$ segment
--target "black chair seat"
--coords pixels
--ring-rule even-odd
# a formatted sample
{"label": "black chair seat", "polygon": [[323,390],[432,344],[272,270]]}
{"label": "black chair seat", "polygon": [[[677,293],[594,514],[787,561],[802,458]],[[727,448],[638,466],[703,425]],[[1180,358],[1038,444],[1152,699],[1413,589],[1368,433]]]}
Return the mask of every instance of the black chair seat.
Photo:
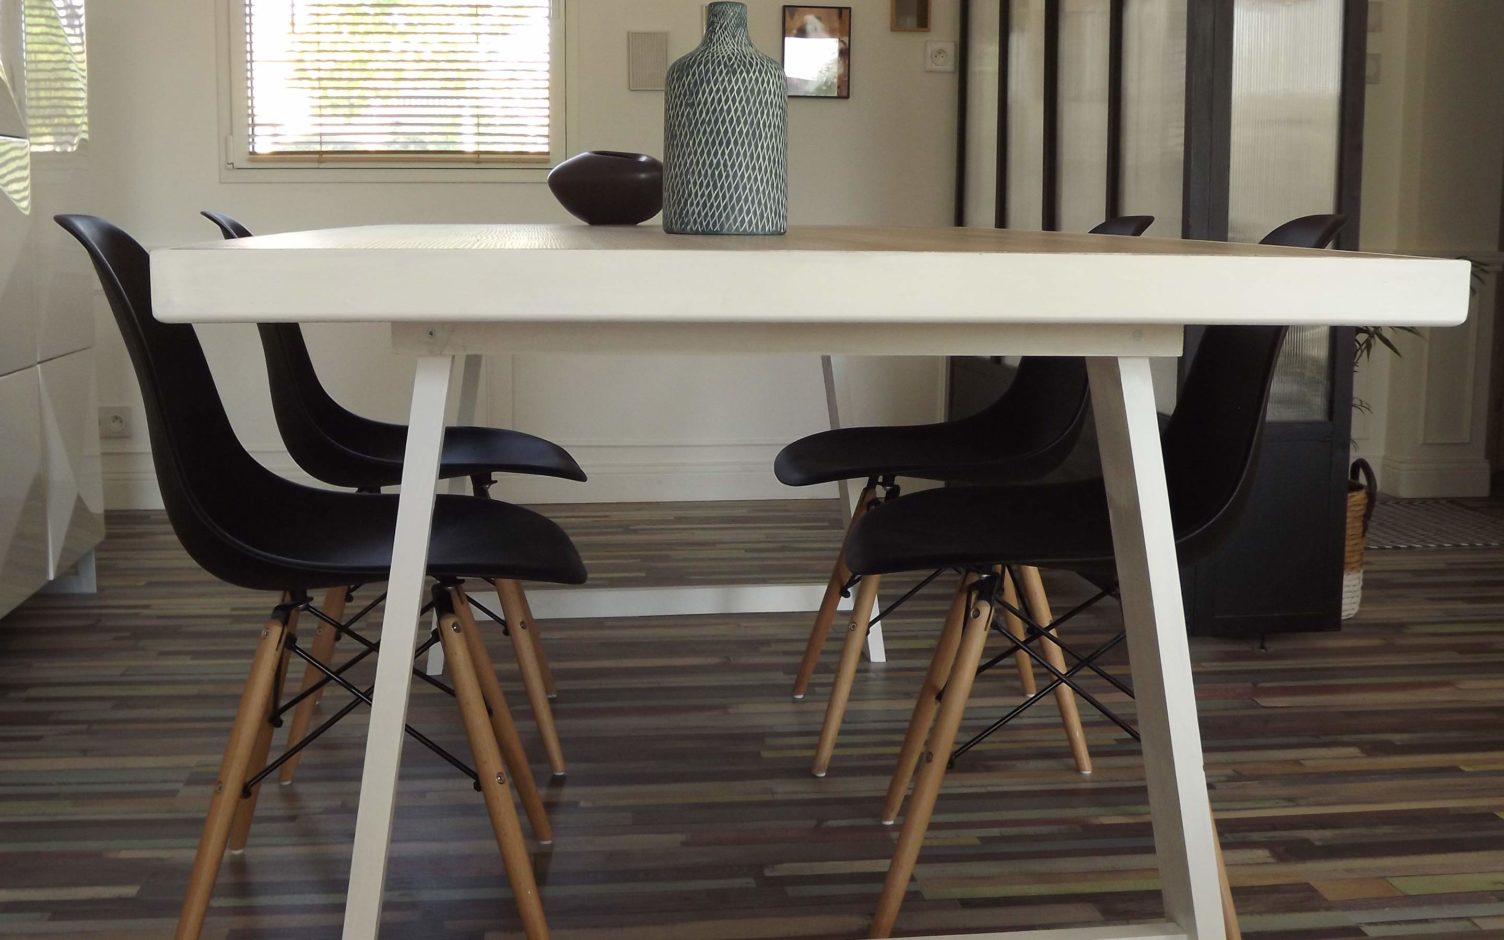
{"label": "black chair seat", "polygon": [[987,482],[1000,484],[1037,479],[1053,470],[1060,462],[1065,447],[1052,446],[1021,452],[1008,447],[1007,427],[984,430],[971,421],[955,421],[925,425],[845,428],[818,433],[789,444],[775,457],[774,469],[777,479],[786,485],[801,486],[867,477],[897,476],[953,482]]}
{"label": "black chair seat", "polygon": [[[1110,583],[1115,564],[1104,481],[1096,478],[1074,482],[1008,487],[955,487],[913,494],[876,506],[852,526],[846,545],[846,562],[853,573],[862,575],[957,566],[987,568],[998,563],[1076,570],[1101,584]],[[1247,498],[1259,452],[1263,417],[1285,327],[1224,325],[1207,328],[1193,357],[1175,411],[1162,431],[1165,473],[1178,556],[1182,565],[1198,560],[1228,534]],[[1343,216],[1325,215],[1300,218],[1275,229],[1261,243],[1302,247],[1325,247],[1344,223]]]}
{"label": "black chair seat", "polygon": [[[287,593],[388,579],[399,499],[395,495],[336,492],[304,486],[278,477],[250,457],[233,433],[193,326],[158,322],[151,313],[149,257],[144,249],[125,232],[99,218],[61,215],[56,220],[86,247],[100,276],[142,388],[154,465],[169,519],[188,553],[210,574],[241,587]],[[429,575],[441,578],[484,577],[577,584],[586,581],[586,570],[566,534],[549,519],[524,508],[476,496],[440,496],[436,499],[428,566]],[[515,452],[544,453],[530,442],[553,446],[529,435],[462,428],[450,446],[461,467],[498,438],[524,442]],[[392,450],[400,456],[406,433],[404,427],[368,422],[389,429]]]}
{"label": "black chair seat", "polygon": [[[1078,359],[1028,357],[1022,362],[1012,385],[994,404],[969,418],[925,425],[860,427],[818,432],[786,446],[775,459],[775,475],[784,485],[803,486],[860,478],[901,476],[950,482],[1003,484],[1036,480],[1051,472],[1067,458],[1079,437],[1086,410],[1087,384],[1084,363]],[[1091,230],[1093,234],[1126,237],[1138,236],[1152,224],[1153,216],[1124,216],[1108,219]]]}
{"label": "black chair seat", "polygon": [[1067,457],[1079,437],[1087,404],[1087,379],[1083,360],[1070,358],[1029,357],[1021,363],[1012,385],[995,404],[966,419],[924,425],[855,427],[819,432],[789,444],[775,457],[775,476],[786,485],[802,486],[863,477],[903,476],[952,482],[1010,483],[1036,479],[1053,470]]}
{"label": "black chair seat", "polygon": [[[440,460],[439,477],[445,479],[504,473],[545,476],[583,482],[587,479],[585,472],[564,448],[545,439],[520,431],[501,428],[454,426],[445,430]],[[345,485],[368,489],[399,485],[401,477],[406,437],[406,427],[367,420],[360,439],[361,453],[351,458],[346,467]]]}
{"label": "black chair seat", "polygon": [[[404,425],[375,421],[350,411],[333,399],[319,379],[298,323],[262,323],[258,327],[271,381],[272,403],[279,429],[293,459],[317,480],[337,486],[369,490],[400,484],[407,429]],[[565,449],[544,439],[517,430],[479,427],[448,427],[445,433],[439,471],[440,479],[487,477],[496,472],[535,475],[584,482],[587,475]],[[201,214],[215,223],[227,239],[252,237],[248,227],[223,213],[204,210]]]}
{"label": "black chair seat", "polygon": [[[298,324],[285,323],[258,325],[271,381],[273,408],[282,437],[295,461],[316,479],[337,486],[371,491],[400,483],[407,434],[406,425],[377,421],[347,410],[332,398],[319,381]],[[445,429],[439,472],[440,479],[485,477],[501,472],[585,481],[586,474],[565,448],[539,437],[512,429],[464,426]]]}
{"label": "black chair seat", "polygon": [[1110,577],[1113,570],[1113,546],[1104,483],[1100,478],[1062,483],[1011,487],[946,488],[915,493],[875,506],[853,526],[846,557],[852,573],[866,575],[955,566],[983,567],[1002,563],[1061,568]]}
{"label": "black chair seat", "polygon": [[[318,512],[298,528],[269,524],[258,531],[236,533],[249,554],[260,559],[264,574],[246,567],[236,572],[235,580],[246,587],[274,590],[303,589],[385,581],[390,571],[398,501],[397,495],[333,493],[309,490]],[[436,498],[427,566],[428,575],[439,578],[500,578],[580,585],[586,581],[586,568],[565,532],[555,523],[534,511],[500,501],[466,496],[441,495]]]}

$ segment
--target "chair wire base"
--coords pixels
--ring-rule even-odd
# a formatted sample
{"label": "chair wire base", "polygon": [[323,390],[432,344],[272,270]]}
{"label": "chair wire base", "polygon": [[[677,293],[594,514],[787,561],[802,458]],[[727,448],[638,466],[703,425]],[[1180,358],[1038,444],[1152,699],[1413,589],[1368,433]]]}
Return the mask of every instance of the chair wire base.
{"label": "chair wire base", "polygon": [[[241,798],[249,798],[256,786],[327,732],[361,705],[371,706],[374,685],[362,689],[346,679],[344,673],[380,650],[380,641],[371,641],[354,630],[351,626],[369,613],[385,596],[379,597],[345,622],[330,617],[311,604],[305,594],[275,608],[274,617],[285,620],[295,610],[308,613],[357,643],[363,649],[336,667],[325,664],[298,644],[295,637],[289,635],[285,642],[286,651],[302,660],[324,677],[285,702],[281,700],[281,688],[275,689],[269,722],[275,727],[281,727],[283,715],[332,683],[350,693],[351,700],[296,742],[290,743],[281,754],[257,773],[247,778],[241,789]],[[477,792],[481,789],[478,776],[473,768],[409,724],[403,724],[405,733],[470,779]],[[453,688],[414,666],[411,674],[452,697],[456,694]],[[414,659],[420,658],[440,642],[437,634],[433,633],[414,650]],[[434,610],[437,602],[431,601],[420,610],[420,616]]]}
{"label": "chair wire base", "polygon": [[[1085,655],[1061,640],[1055,632],[1057,628],[1109,596],[1116,597],[1116,587],[1103,590],[1043,627],[1027,612],[999,597],[994,599],[993,606],[1018,618],[1026,626],[1026,636],[1021,640],[994,622],[992,629],[1008,643],[1008,648],[980,665],[977,670],[978,676],[1021,651],[1050,675],[1050,680],[1005,714],[953,751],[948,758],[947,767],[952,769],[960,757],[987,739],[1059,688],[1063,684],[1137,741],[1141,736],[1136,727],[1082,687],[1075,677],[1084,671],[1091,671],[1132,699],[1134,695],[1132,688],[1097,665],[1097,661],[1126,640],[1126,633],[1121,631]],[[1051,643],[1075,662],[1062,673],[1034,645],[1041,640]],[[1010,566],[1009,573],[1017,581],[1017,573]],[[944,698],[944,688],[935,697]]]}

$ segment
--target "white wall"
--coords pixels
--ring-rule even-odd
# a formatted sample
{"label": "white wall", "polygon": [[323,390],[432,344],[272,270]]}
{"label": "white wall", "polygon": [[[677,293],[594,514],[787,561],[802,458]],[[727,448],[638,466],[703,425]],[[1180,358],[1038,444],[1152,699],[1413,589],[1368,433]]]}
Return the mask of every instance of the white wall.
{"label": "white wall", "polygon": [[[91,0],[88,9],[92,123],[91,163],[101,198],[72,208],[109,217],[150,246],[210,239],[215,231],[196,214],[205,207],[228,211],[259,232],[400,221],[569,222],[542,183],[298,183],[221,181],[221,103],[226,42],[215,15],[223,0]],[[826,425],[825,401],[818,360],[804,357],[615,357],[521,356],[489,362],[479,418],[549,436],[573,450],[593,479],[584,486],[521,480],[506,487],[508,496],[531,500],[743,498],[832,494],[787,490],[771,479],[771,458],[783,443]],[[846,101],[795,99],[791,101],[791,222],[948,225],[952,215],[956,75],[923,72],[923,41],[957,37],[955,0],[936,0],[931,34],[890,33],[887,0],[858,0],[853,5],[852,97]],[[662,153],[662,93],[625,90],[627,31],[669,31],[671,58],[689,51],[700,39],[700,0],[569,0],[568,150],[603,148]],[[389,352],[383,327],[315,326],[307,331],[316,361],[335,396],[373,416],[401,420],[412,363]],[[249,450],[277,470],[293,473],[271,417],[259,347],[249,326],[201,330],[236,429]],[[895,360],[878,369],[883,407],[863,409],[865,420],[930,420],[940,407],[940,370],[933,360]],[[130,440],[106,442],[105,471],[111,509],[153,504],[155,498],[143,427]],[[100,322],[100,401],[138,404],[139,397],[113,323]],[[752,34],[759,47],[777,57],[780,2],[750,0]]]}
{"label": "white wall", "polygon": [[[1371,54],[1377,54],[1381,80],[1367,87],[1362,242],[1364,250],[1474,257],[1498,267],[1501,194],[1504,175],[1504,63],[1497,49],[1504,32],[1504,3],[1492,0],[1372,0],[1381,11],[1382,29],[1369,34]],[[1399,338],[1404,357],[1398,360],[1381,350],[1356,375],[1355,394],[1373,405],[1372,414],[1355,414],[1354,433],[1358,454],[1368,457],[1380,474],[1380,490],[1403,496],[1487,495],[1489,480],[1486,435],[1489,413],[1489,372],[1495,315],[1494,280],[1491,274],[1480,288],[1468,324],[1452,330],[1430,331],[1424,339]]]}

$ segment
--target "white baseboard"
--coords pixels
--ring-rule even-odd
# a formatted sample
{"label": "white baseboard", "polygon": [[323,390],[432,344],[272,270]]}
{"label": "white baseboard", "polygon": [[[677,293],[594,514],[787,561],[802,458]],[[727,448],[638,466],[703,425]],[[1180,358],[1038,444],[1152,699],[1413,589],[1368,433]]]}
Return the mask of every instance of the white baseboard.
{"label": "white baseboard", "polygon": [[1380,462],[1379,473],[1380,491],[1382,495],[1403,498],[1485,497],[1490,494],[1491,470],[1487,460],[1411,460],[1386,457]]}
{"label": "white baseboard", "polygon": [[[528,601],[539,621],[567,619],[788,612],[794,611],[811,612],[819,607],[825,584],[757,584],[678,587],[567,587],[557,588],[529,585]],[[850,610],[851,599],[843,598],[840,609]]]}
{"label": "white baseboard", "polygon": [[[504,476],[492,494],[508,501],[529,504],[790,499],[795,498],[833,498],[838,494],[834,484],[808,487],[786,487],[773,478],[772,464],[781,444],[747,444],[667,445],[567,445],[591,479],[584,483],[518,475]],[[113,452],[102,455],[105,504],[110,510],[161,509],[162,503],[150,454],[142,452]],[[284,451],[265,449],[251,452],[258,462],[280,476],[309,485],[319,485],[298,467]]]}

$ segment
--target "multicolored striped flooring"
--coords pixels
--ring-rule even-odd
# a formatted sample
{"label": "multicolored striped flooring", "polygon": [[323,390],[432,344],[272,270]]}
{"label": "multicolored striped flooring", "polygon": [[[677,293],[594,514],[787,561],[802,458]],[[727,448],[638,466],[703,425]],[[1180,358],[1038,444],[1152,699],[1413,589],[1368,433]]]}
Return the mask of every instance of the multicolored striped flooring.
{"label": "multicolored striped flooring", "polygon": [[[804,614],[545,622],[544,634],[562,693],[555,709],[571,772],[550,782],[500,630],[489,638],[556,824],[556,845],[532,854],[555,937],[565,940],[743,940],[862,937],[895,835],[875,817],[948,587],[938,581],[888,624],[889,664],[864,666],[829,778],[807,774],[835,649],[804,704],[786,695],[808,624]],[[1209,775],[1246,936],[1260,940],[1504,938],[1504,549],[1370,551],[1363,611],[1339,633],[1251,641],[1193,640]],[[212,582],[183,557],[159,513],[113,514],[100,556],[101,594],[91,597],[40,596],[0,622],[0,936],[131,939],[169,936],[249,653],[272,600]],[[1097,771],[1086,779],[1074,772],[1051,704],[968,755],[950,775],[899,928],[907,936],[1156,919],[1160,915],[1138,747],[1113,725],[1086,714]],[[293,786],[264,791],[248,851],[225,858],[206,938],[338,937],[364,729],[358,713],[309,752]],[[821,579],[840,532],[832,503],[546,508],[576,534],[597,577],[684,583],[716,565],[715,578]],[[419,747],[406,748],[384,935],[405,938],[512,938],[520,935],[481,802],[465,780]],[[445,696],[417,686],[410,720],[447,746],[464,749],[457,716]],[[976,727],[1018,699],[1011,668],[981,680],[968,723]],[[1107,633],[1117,613],[1107,606],[1071,631],[1083,643]],[[1060,607],[1083,593],[1068,581],[1047,578]]]}

